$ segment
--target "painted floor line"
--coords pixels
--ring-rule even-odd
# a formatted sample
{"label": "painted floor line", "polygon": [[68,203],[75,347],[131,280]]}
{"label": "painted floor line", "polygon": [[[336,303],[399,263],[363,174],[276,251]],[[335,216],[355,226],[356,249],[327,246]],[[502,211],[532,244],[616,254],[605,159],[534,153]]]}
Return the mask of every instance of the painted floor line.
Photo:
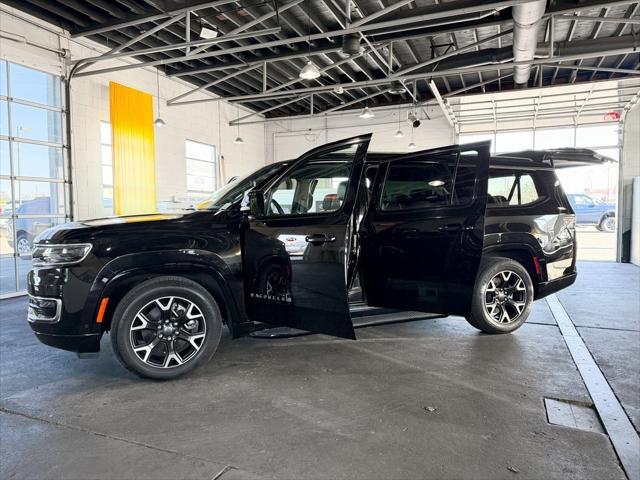
{"label": "painted floor line", "polygon": [[640,480],[640,438],[624,410],[576,329],[570,317],[554,293],[546,299],[572,357],[581,375],[614,448],[627,475],[630,480]]}

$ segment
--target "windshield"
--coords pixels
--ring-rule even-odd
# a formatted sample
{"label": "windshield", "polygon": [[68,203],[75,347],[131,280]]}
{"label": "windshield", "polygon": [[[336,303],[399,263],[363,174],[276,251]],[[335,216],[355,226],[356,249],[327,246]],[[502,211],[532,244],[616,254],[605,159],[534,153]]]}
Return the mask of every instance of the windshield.
{"label": "windshield", "polygon": [[215,192],[207,199],[199,203],[196,207],[199,210],[218,210],[227,208],[241,199],[246,191],[251,189],[258,184],[261,184],[271,176],[275,174],[287,165],[282,163],[277,163],[266,166],[244,177],[238,178],[233,180]]}

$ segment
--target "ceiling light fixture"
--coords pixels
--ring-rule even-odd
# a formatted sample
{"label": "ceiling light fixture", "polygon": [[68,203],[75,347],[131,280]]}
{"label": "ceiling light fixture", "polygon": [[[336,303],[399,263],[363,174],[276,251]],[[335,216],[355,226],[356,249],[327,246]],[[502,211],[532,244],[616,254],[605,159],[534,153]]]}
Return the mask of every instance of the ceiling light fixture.
{"label": "ceiling light fixture", "polygon": [[333,90],[335,94],[340,94],[344,93],[344,87],[343,89],[342,85],[336,85]]}
{"label": "ceiling light fixture", "polygon": [[318,78],[321,76],[321,73],[317,66],[310,61],[312,60],[308,60],[307,64],[300,70],[299,77],[303,79],[310,80]]}
{"label": "ceiling light fixture", "polygon": [[416,144],[414,143],[414,139],[413,137],[414,133],[414,129],[412,126],[411,133],[411,140],[408,146],[408,149],[414,149],[416,148]]}
{"label": "ceiling light fixture", "polygon": [[399,106],[398,113],[398,129],[395,134],[395,138],[403,138],[404,136],[404,134],[401,129],[400,122],[400,120],[401,110]]}
{"label": "ceiling light fixture", "polygon": [[157,117],[154,121],[154,125],[157,127],[164,127],[167,123],[161,118],[160,113],[160,97],[159,76],[159,69],[156,69],[157,91],[157,112],[158,116]]}
{"label": "ceiling light fixture", "polygon": [[240,121],[239,112],[239,104],[237,107],[237,136],[235,140],[234,141],[235,144],[243,144],[244,142],[240,135],[240,126],[239,119]]}
{"label": "ceiling light fixture", "polygon": [[321,73],[319,69],[311,60],[311,43],[310,36],[311,22],[309,14],[307,15],[308,31],[308,40],[307,38],[308,46],[308,51],[307,62],[304,67],[300,70],[299,76],[301,79],[310,80],[316,79],[320,77]]}
{"label": "ceiling light fixture", "polygon": [[359,117],[363,119],[369,119],[374,117],[375,116],[374,114],[368,106],[365,106],[365,107],[360,114]]}

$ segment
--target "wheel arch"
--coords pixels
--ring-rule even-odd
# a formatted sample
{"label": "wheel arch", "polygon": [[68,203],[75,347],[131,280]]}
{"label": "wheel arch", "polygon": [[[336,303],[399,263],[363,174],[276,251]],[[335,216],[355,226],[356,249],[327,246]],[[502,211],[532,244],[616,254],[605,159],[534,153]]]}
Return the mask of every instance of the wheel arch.
{"label": "wheel arch", "polygon": [[[169,255],[165,252],[149,264],[148,254],[141,254],[124,262],[120,258],[112,261],[104,267],[96,279],[87,300],[83,317],[87,321],[94,322],[98,313],[101,299],[105,298],[109,299],[102,321],[102,332],[110,329],[113,315],[119,303],[130,289],[147,280],[162,276],[183,277],[196,282],[208,291],[217,303],[223,318],[223,322],[233,331],[234,325],[240,321],[240,316],[235,299],[228,284],[230,273],[227,265],[216,265],[217,262],[204,262],[189,258],[181,258],[183,255]],[[161,260],[172,260],[166,263]]]}
{"label": "wheel arch", "polygon": [[501,247],[497,247],[483,253],[483,261],[488,258],[504,257],[516,261],[524,267],[531,278],[534,290],[534,299],[538,294],[538,285],[540,281],[540,273],[538,273],[534,259],[537,258],[534,251],[528,248],[508,246]]}

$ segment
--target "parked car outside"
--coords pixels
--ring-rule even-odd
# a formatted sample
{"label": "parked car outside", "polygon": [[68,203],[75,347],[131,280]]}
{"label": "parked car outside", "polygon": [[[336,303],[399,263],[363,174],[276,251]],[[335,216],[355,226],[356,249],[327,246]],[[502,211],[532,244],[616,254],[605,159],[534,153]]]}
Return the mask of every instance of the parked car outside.
{"label": "parked car outside", "polygon": [[225,325],[234,339],[266,327],[283,326],[355,340],[349,301],[361,301],[372,307],[463,316],[476,328],[490,334],[511,332],[523,325],[534,301],[572,284],[576,277],[575,214],[553,170],[565,164],[598,163],[604,159],[590,150],[559,150],[490,156],[490,142],[441,148],[406,154],[366,153],[372,135],[368,134],[318,147],[295,160],[269,165],[218,190],[194,212],[182,214],[129,216],[70,223],[49,229],[36,238],[28,284],[30,299],[28,321],[42,343],[79,353],[98,352],[102,335],[109,332],[113,350],[123,366],[141,376],[160,379],[175,378],[210,360],[217,348]]}
{"label": "parked car outside", "polygon": [[[18,216],[15,220],[15,229],[16,233],[14,238],[12,222],[7,223],[9,245],[16,250],[19,256],[27,256],[31,254],[33,240],[38,234],[51,227],[54,224],[45,216],[52,213],[51,202],[51,198],[47,196],[45,197],[38,197],[23,202],[15,209]],[[43,215],[36,219],[35,215]],[[22,218],[21,215],[28,215]]]}
{"label": "parked car outside", "polygon": [[586,194],[568,194],[567,196],[576,216],[576,223],[579,225],[594,225],[598,230],[606,232],[615,232],[616,225],[615,221],[616,215],[616,206],[612,204],[601,202]]}

